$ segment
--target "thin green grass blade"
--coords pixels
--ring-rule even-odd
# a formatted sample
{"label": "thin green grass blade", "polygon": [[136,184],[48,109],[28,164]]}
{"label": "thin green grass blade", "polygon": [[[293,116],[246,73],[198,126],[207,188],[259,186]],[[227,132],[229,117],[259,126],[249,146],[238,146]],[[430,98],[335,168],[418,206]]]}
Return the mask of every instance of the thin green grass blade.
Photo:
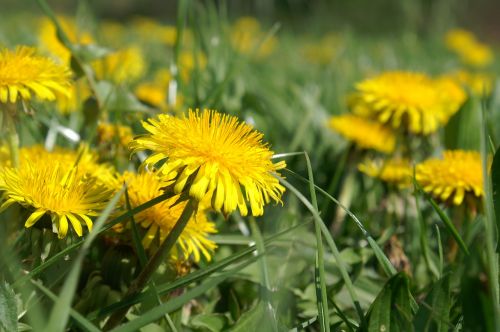
{"label": "thin green grass blade", "polygon": [[[330,325],[327,293],[326,288],[326,282],[324,260],[324,255],[323,240],[321,234],[321,229],[317,222],[315,225],[315,233],[317,246],[316,259],[316,267],[317,275],[315,279],[319,293],[317,300],[318,306],[318,313],[321,331],[330,331]],[[312,167],[308,154],[305,152],[306,165],[307,165],[309,181],[309,188],[312,204],[318,215],[319,213],[317,200]]]}
{"label": "thin green grass blade", "polygon": [[287,181],[279,177],[280,184],[281,183],[295,195],[306,207],[313,215],[315,222],[319,225],[324,236],[333,254],[336,261],[342,277],[355,308],[360,315],[361,313],[361,320],[363,316],[362,311],[360,307],[358,298],[352,282],[342,259],[339,251],[331,235],[325,225],[322,219],[318,213],[314,208],[307,198],[300,193],[296,188]]}
{"label": "thin green grass blade", "polygon": [[[90,332],[98,332],[102,330],[96,326],[90,321],[74,309],[70,308],[69,314],[73,318],[75,322],[79,327],[85,331]],[[40,282],[33,280],[31,282],[50,299],[55,302],[59,299],[57,296],[47,288],[43,286]]]}
{"label": "thin green grass blade", "polygon": [[112,332],[133,332],[138,331],[143,327],[159,319],[166,313],[168,313],[178,309],[188,302],[201,295],[202,295],[228,278],[233,275],[237,271],[230,271],[232,272],[227,272],[219,276],[210,278],[205,282],[191,289],[185,293],[163,304],[152,309],[135,319],[112,330]]}
{"label": "thin green grass blade", "polygon": [[468,255],[470,254],[466,244],[465,243],[454,225],[447,215],[429,195],[423,191],[422,187],[418,183],[414,177],[414,185],[418,190],[428,201],[431,205],[434,210],[438,215],[445,226],[457,243],[462,250]]}
{"label": "thin green grass blade", "polygon": [[81,265],[93,241],[98,235],[106,220],[113,210],[124,191],[123,187],[119,192],[117,192],[97,219],[91,232],[90,232],[85,240],[79,253],[75,260],[63,286],[60,294],[50,314],[45,330],[51,332],[55,332],[64,331],[68,320],[72,301],[75,293],[82,266]]}
{"label": "thin green grass blade", "polygon": [[261,296],[263,300],[263,304],[265,305],[265,311],[267,316],[267,320],[273,332],[277,332],[278,330],[276,319],[276,314],[272,304],[272,300],[270,296],[271,285],[269,275],[267,264],[265,246],[263,238],[259,228],[256,223],[254,218],[250,218],[250,225],[252,230],[252,234],[255,241],[257,250],[257,254],[261,256],[259,260],[259,266],[261,270],[261,277],[265,288],[261,288]]}
{"label": "thin green grass blade", "polygon": [[[131,214],[130,219],[130,221],[132,233],[133,244],[138,256],[140,264],[141,269],[146,265],[147,261],[147,256],[141,240],[139,236],[139,233],[135,219],[133,214]],[[127,210],[130,214],[131,210],[131,207],[129,199],[128,190],[126,187],[125,192],[125,198]]]}
{"label": "thin green grass blade", "polygon": [[484,194],[483,202],[485,211],[485,226],[486,252],[488,267],[488,276],[492,302],[493,306],[493,318],[495,330],[500,332],[500,291],[499,268],[499,258],[498,254],[495,250],[497,245],[496,243],[498,234],[498,230],[495,216],[494,201],[491,179],[489,175],[489,160],[487,142],[487,138],[488,132],[485,117],[486,107],[484,98],[480,112],[481,116],[481,152]]}
{"label": "thin green grass blade", "polygon": [[[354,213],[353,213],[332,196],[321,188],[315,185],[315,189],[327,197],[347,213],[356,224],[369,243],[376,257],[387,276],[394,276],[397,272],[396,270],[389,260],[385,255],[383,251],[377,243],[372,237],[361,222]],[[301,181],[308,183],[308,179],[307,179],[296,173],[292,171],[287,169],[287,171]]]}
{"label": "thin green grass blade", "polygon": [[[70,245],[53,256],[45,261],[44,263],[36,267],[32,270],[26,275],[22,278],[16,281],[14,285],[21,285],[26,282],[35,277],[46,269],[65,257],[69,254],[74,250],[83,245],[85,239],[82,239]],[[173,193],[166,193],[155,198],[143,204],[142,204],[106,223],[107,224],[101,228],[100,234],[110,229],[115,225],[121,222],[125,222],[132,216],[166,200],[167,199],[173,197]]]}
{"label": "thin green grass blade", "polygon": [[[157,286],[157,290],[160,295],[164,295],[180,287],[185,287],[214,273],[220,271],[224,268],[236,263],[247,256],[254,253],[256,249],[255,245],[245,249],[224,259],[219,262],[208,266],[171,282]],[[121,301],[102,309],[98,312],[91,313],[88,319],[95,319],[98,317],[104,317],[121,308],[135,304],[144,299],[146,295],[142,293],[138,295],[126,298]],[[290,232],[310,223],[308,222],[302,223],[275,234],[264,240],[266,246],[269,245],[280,237],[289,233]],[[256,256],[246,261],[250,264]]]}

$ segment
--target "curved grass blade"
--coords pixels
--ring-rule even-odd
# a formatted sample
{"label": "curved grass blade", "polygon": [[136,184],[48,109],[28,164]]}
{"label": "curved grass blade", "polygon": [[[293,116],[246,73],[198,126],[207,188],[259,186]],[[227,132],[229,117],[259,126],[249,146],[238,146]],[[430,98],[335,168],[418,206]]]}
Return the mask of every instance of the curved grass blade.
{"label": "curved grass blade", "polygon": [[[102,331],[90,321],[74,309],[70,308],[69,314],[74,320],[77,325],[85,331],[92,332],[97,332]],[[58,300],[58,297],[52,292],[38,281],[32,280],[31,282],[50,299],[55,302]]]}
{"label": "curved grass blade", "polygon": [[235,269],[218,276],[211,278],[207,281],[191,289],[185,293],[148,311],[139,317],[110,331],[113,332],[134,332],[160,318],[165,314],[181,308],[184,304],[205,293],[225,280],[234,274],[237,270]]}
{"label": "curved grass blade", "polygon": [[[317,246],[316,257],[316,268],[317,274],[315,279],[316,281],[318,304],[318,313],[321,331],[330,331],[330,326],[328,304],[328,300],[326,288],[326,282],[324,260],[324,255],[323,240],[321,234],[321,229],[317,222],[315,225],[315,233]],[[308,154],[305,152],[305,157],[308,171],[309,183],[309,187],[312,204],[318,214],[319,214],[318,206],[312,169],[311,163]]]}
{"label": "curved grass blade", "polygon": [[123,187],[119,192],[117,192],[107,205],[105,209],[97,219],[92,230],[84,241],[83,245],[76,258],[63,286],[61,292],[52,309],[45,331],[55,332],[64,331],[68,320],[72,301],[75,293],[83,261],[93,241],[98,235],[106,220],[113,210],[124,191]]}
{"label": "curved grass blade", "polygon": [[[45,261],[44,263],[36,267],[32,270],[26,275],[22,278],[15,282],[14,285],[19,285],[24,283],[35,277],[46,269],[54,264],[61,259],[62,259],[69,254],[74,250],[83,245],[85,240],[83,239],[70,245],[53,256]],[[102,228],[99,233],[99,234],[104,232],[110,229],[115,225],[121,222],[127,221],[130,217],[151,207],[162,202],[167,199],[173,197],[173,193],[166,193],[155,198],[130,210],[106,223]]]}
{"label": "curved grass blade", "polygon": [[[385,255],[380,247],[376,241],[372,237],[361,222],[354,213],[353,213],[336,199],[328,193],[321,188],[315,185],[316,190],[317,190],[331,200],[338,206],[346,212],[356,224],[363,234],[367,240],[373,250],[376,257],[387,276],[394,276],[397,272],[393,265]],[[302,181],[308,184],[309,180],[296,173],[292,171],[287,169],[288,172],[297,178]]]}
{"label": "curved grass blade", "polygon": [[[210,265],[203,269],[193,272],[172,282],[160,285],[157,286],[157,290],[160,295],[164,295],[178,288],[183,287],[202,279],[216,272],[220,271],[224,268],[232,264],[236,263],[241,259],[255,252],[257,246],[253,245],[248,248],[241,251],[214,264]],[[146,295],[144,292],[140,294],[126,298],[121,301],[111,305],[89,315],[89,320],[106,316],[115,311],[126,306],[130,306],[139,302],[144,299]],[[310,222],[305,222],[287,229],[272,236],[264,240],[265,245],[270,245],[273,241],[290,232],[309,223]],[[247,260],[248,264],[254,261],[256,255],[251,259]]]}

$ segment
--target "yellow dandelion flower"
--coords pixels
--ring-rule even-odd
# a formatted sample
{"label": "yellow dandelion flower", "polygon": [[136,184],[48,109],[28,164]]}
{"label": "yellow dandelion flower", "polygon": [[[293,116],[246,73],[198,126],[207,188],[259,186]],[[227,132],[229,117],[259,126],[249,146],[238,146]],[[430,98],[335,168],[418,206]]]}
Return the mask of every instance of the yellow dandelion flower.
{"label": "yellow dandelion flower", "polygon": [[20,46],[14,51],[10,51],[5,49],[0,51],[0,103],[15,103],[18,99],[25,100],[30,100],[33,95],[44,100],[56,100],[56,94],[68,95],[70,86],[69,80],[70,74],[68,69],[55,63],[49,59],[35,54],[35,49],[24,46]]}
{"label": "yellow dandelion flower", "polygon": [[[132,20],[132,24],[134,28],[134,31],[138,33],[140,37],[146,40],[154,41],[163,43],[169,46],[174,46],[177,38],[177,31],[176,26],[164,25],[152,19],[144,17],[137,17]],[[185,30],[183,37],[183,43],[188,44],[192,43],[192,34],[190,30]]]}
{"label": "yellow dandelion flower", "polygon": [[[439,127],[444,125],[459,108],[465,100],[466,96],[465,92],[461,91],[461,87],[450,80],[433,79],[424,74],[411,72],[394,71],[396,72],[387,72],[373,78],[364,80],[356,85],[356,96],[353,111],[362,111],[362,115],[372,117],[385,124],[389,123],[395,128],[403,128],[415,134],[422,134],[426,135],[436,131]],[[356,107],[356,103],[363,104]]]}
{"label": "yellow dandelion flower", "polygon": [[96,185],[95,179],[88,177],[76,167],[72,167],[49,159],[42,163],[25,162],[18,168],[4,168],[1,176],[0,188],[3,192],[3,203],[0,209],[4,209],[16,202],[26,208],[34,210],[25,222],[25,227],[28,228],[32,226],[45,215],[50,216],[53,226],[53,231],[58,234],[58,238],[64,238],[67,234],[70,222],[75,232],[80,237],[83,233],[82,224],[85,224],[90,231],[92,227],[91,216],[95,216],[104,208],[109,197],[110,192],[101,187]]}
{"label": "yellow dandelion flower", "polygon": [[359,164],[358,167],[359,171],[371,177],[379,179],[390,184],[398,186],[400,188],[405,188],[410,186],[413,175],[413,170],[411,164],[408,159],[398,158],[386,160],[367,160]]}
{"label": "yellow dandelion flower", "polygon": [[179,71],[181,79],[185,82],[189,81],[192,71],[196,69],[203,70],[207,67],[207,58],[202,52],[194,54],[190,51],[182,51],[179,56]]}
{"label": "yellow dandelion flower", "polygon": [[142,83],[137,86],[135,90],[135,94],[138,99],[152,106],[163,110],[167,108],[167,87],[151,82],[145,82],[147,83]]}
{"label": "yellow dandelion flower", "polygon": [[231,41],[234,48],[239,52],[243,54],[249,55],[256,51],[256,55],[261,58],[269,56],[274,50],[278,40],[273,36],[266,36],[266,33],[261,31],[260,23],[255,17],[240,17],[234,24],[231,29]]}
{"label": "yellow dandelion flower", "polygon": [[98,125],[97,130],[98,142],[101,144],[108,144],[113,143],[116,139],[122,146],[126,146],[132,141],[133,137],[132,129],[130,127],[117,124],[113,124],[101,122]]}
{"label": "yellow dandelion flower", "polygon": [[354,143],[363,149],[371,149],[388,154],[394,151],[396,138],[392,130],[378,123],[357,115],[347,114],[333,117],[329,120],[328,126],[346,139]]}
{"label": "yellow dandelion flower", "polygon": [[[63,63],[69,64],[71,56],[71,52],[62,44],[57,35],[56,29],[52,21],[47,18],[43,18],[40,23],[39,34],[39,44],[41,49],[51,54]],[[73,44],[85,45],[93,43],[93,37],[87,32],[79,31],[73,19],[68,17],[62,16],[58,17],[58,21],[69,40]]]}
{"label": "yellow dandelion flower", "polygon": [[301,52],[306,59],[310,62],[316,64],[327,64],[331,62],[334,58],[338,52],[340,43],[340,39],[337,35],[333,34],[329,34],[318,41],[305,43],[302,48]]}
{"label": "yellow dandelion flower", "polygon": [[[175,204],[179,198],[179,194],[136,214],[134,220],[148,231],[143,239],[143,244],[145,248],[149,248],[153,240],[157,238],[160,243],[164,241],[179,219],[188,201]],[[178,248],[178,252],[182,253],[183,258],[187,258],[192,255],[194,261],[198,262],[202,254],[209,261],[211,258],[211,253],[216,248],[216,244],[212,241],[208,239],[208,235],[216,232],[215,224],[207,219],[204,210],[200,209],[191,218],[182,232],[177,242]],[[164,194],[163,188],[166,184],[160,179],[156,173],[150,172],[144,172],[137,174],[129,172],[124,172],[123,179],[127,184],[128,195],[131,208],[134,208]]]}
{"label": "yellow dandelion flower", "polygon": [[175,117],[161,114],[157,119],[150,119],[142,124],[149,134],[138,137],[129,145],[135,151],[149,149],[154,153],[145,160],[145,165],[153,165],[164,159],[164,164],[160,166],[161,173],[177,193],[185,192],[200,201],[207,200],[215,210],[228,214],[238,208],[242,215],[247,215],[248,211],[247,204],[248,200],[253,216],[263,215],[263,206],[273,200],[279,203],[285,189],[278,181],[276,172],[286,166],[284,161],[273,164],[271,160],[273,154],[266,143],[262,142],[263,135],[235,117],[208,110],[194,112],[190,110],[188,116]]}
{"label": "yellow dandelion flower", "polygon": [[80,110],[84,101],[92,95],[91,91],[86,81],[84,80],[78,80],[70,86],[68,95],[62,95],[56,99],[56,103],[57,109],[61,114],[69,114]]}
{"label": "yellow dandelion flower", "polygon": [[466,195],[479,198],[484,194],[483,187],[483,178],[480,154],[478,152],[459,150],[448,150],[443,153],[443,159],[432,158],[421,163],[416,166],[416,179],[427,193],[431,193],[442,201],[452,201],[454,205],[459,205],[463,202]]}
{"label": "yellow dandelion flower", "polygon": [[48,161],[53,161],[69,167],[78,167],[79,171],[87,176],[95,179],[98,184],[106,184],[109,182],[109,178],[113,177],[115,172],[112,166],[108,164],[99,163],[97,154],[89,149],[87,145],[84,144],[79,147],[77,151],[57,147],[52,151],[48,151],[41,145],[36,145],[29,147],[24,147],[20,149],[20,161],[21,165],[28,163],[36,164],[37,163],[44,163]]}
{"label": "yellow dandelion flower", "polygon": [[101,80],[106,79],[116,83],[132,82],[142,77],[146,69],[146,63],[144,59],[143,54],[140,48],[135,46],[131,46],[117,51],[110,54],[101,59],[94,61],[92,65],[96,74],[97,78]]}
{"label": "yellow dandelion flower", "polygon": [[445,42],[448,48],[453,51],[459,56],[461,61],[466,64],[477,67],[484,67],[490,65],[493,61],[494,56],[493,52],[489,46],[478,41],[473,33],[463,29],[452,29],[445,35]]}

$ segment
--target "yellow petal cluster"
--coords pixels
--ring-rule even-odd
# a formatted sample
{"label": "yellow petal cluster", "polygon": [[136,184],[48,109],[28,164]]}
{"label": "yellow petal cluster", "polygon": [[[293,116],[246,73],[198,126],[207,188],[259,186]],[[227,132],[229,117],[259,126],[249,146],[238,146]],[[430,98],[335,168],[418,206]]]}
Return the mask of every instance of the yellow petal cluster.
{"label": "yellow petal cluster", "polygon": [[187,116],[175,117],[163,114],[142,124],[149,133],[136,138],[130,145],[133,151],[150,150],[154,153],[145,160],[145,165],[153,165],[163,161],[159,169],[163,177],[173,188],[176,193],[185,192],[200,201],[207,201],[214,209],[228,214],[238,208],[242,215],[246,215],[248,211],[247,202],[249,202],[253,216],[263,215],[263,206],[273,200],[281,203],[281,196],[285,189],[279,183],[276,172],[286,166],[285,162],[272,163],[271,158],[273,153],[266,144],[262,142],[263,135],[244,122],[239,122],[237,117],[222,114],[212,110],[190,111]]}
{"label": "yellow petal cluster", "polygon": [[15,103],[18,99],[28,101],[34,96],[44,100],[55,100],[58,94],[65,95],[69,95],[70,83],[70,71],[66,67],[58,65],[50,59],[35,54],[35,49],[30,47],[20,46],[13,51],[5,49],[0,51],[0,103]]}
{"label": "yellow petal cluster", "polygon": [[460,107],[466,99],[466,93],[454,80],[447,78],[438,78],[434,79],[422,73],[397,71],[383,73],[375,77],[362,81],[356,85],[356,92],[351,101],[354,111],[366,117],[371,117],[384,124],[390,124],[395,128],[401,128],[412,133],[426,135],[434,132],[440,127],[447,123],[449,119]]}
{"label": "yellow petal cluster", "polygon": [[[38,36],[40,48],[45,51],[56,57],[61,63],[68,64],[70,63],[71,53],[61,42],[58,37],[56,28],[53,23],[49,18],[44,18],[40,21],[39,34]],[[85,45],[93,43],[93,39],[90,33],[83,31],[79,31],[74,19],[69,17],[59,16],[57,18],[58,22],[71,43],[74,44]]]}
{"label": "yellow petal cluster", "polygon": [[116,51],[104,57],[93,62],[92,66],[98,79],[102,80],[104,79],[109,80],[115,83],[127,83],[135,81],[142,77],[146,70],[146,63],[144,59],[143,54],[140,48],[136,46],[131,46]]}
{"label": "yellow petal cluster", "polygon": [[432,194],[442,201],[450,201],[459,206],[464,200],[464,196],[468,195],[479,198],[484,195],[483,186],[483,178],[480,154],[474,151],[454,150],[444,151],[442,159],[432,158],[421,163],[416,166],[416,179],[425,191]]}
{"label": "yellow petal cluster", "polygon": [[396,139],[392,130],[378,123],[357,115],[349,114],[343,114],[345,115],[335,116],[330,119],[328,124],[330,128],[348,140],[354,143],[362,149],[372,149],[380,152],[389,154],[394,150]]}
{"label": "yellow petal cluster", "polygon": [[[156,239],[163,242],[179,219],[188,201],[186,201],[176,204],[179,194],[136,214],[134,218],[136,222],[147,230],[142,242],[145,248],[149,248],[152,242]],[[211,252],[216,248],[216,244],[206,237],[211,234],[216,232],[215,224],[207,219],[204,209],[200,208],[190,219],[177,241],[179,251],[185,260],[192,255],[195,262],[198,262],[202,254],[208,262],[211,258]],[[122,177],[123,181],[127,183],[128,197],[132,209],[165,193],[162,188],[166,185],[157,174],[153,172],[143,172],[138,174],[129,172],[125,172]],[[121,203],[126,208],[125,201]]]}
{"label": "yellow petal cluster", "polygon": [[466,70],[460,70],[450,75],[453,77],[460,83],[466,87],[471,93],[477,96],[487,96],[491,95],[493,89],[494,79],[493,75],[485,73],[465,71]]}
{"label": "yellow petal cluster", "polygon": [[477,67],[484,67],[490,65],[493,61],[494,57],[493,52],[489,46],[480,42],[472,32],[462,29],[452,29],[445,35],[445,42],[448,48],[456,53],[460,58],[463,63]]}
{"label": "yellow petal cluster", "polygon": [[126,146],[132,141],[133,137],[132,129],[127,126],[117,124],[113,124],[105,122],[99,122],[97,128],[97,136],[99,144],[108,144],[112,143],[117,142],[123,146]]}
{"label": "yellow petal cluster", "polygon": [[258,57],[263,58],[268,56],[275,50],[277,43],[277,39],[273,36],[266,36],[265,32],[261,30],[260,22],[254,17],[245,16],[238,19],[231,28],[231,41],[235,50],[243,54],[250,55],[254,52]]}
{"label": "yellow petal cluster", "polygon": [[400,158],[393,158],[395,159],[381,160],[366,160],[358,165],[358,169],[363,173],[371,177],[379,179],[390,184],[398,186],[400,188],[405,188],[410,186],[413,175],[413,170],[411,164],[408,159]]}
{"label": "yellow petal cluster", "polygon": [[111,192],[96,183],[96,179],[89,176],[76,166],[68,165],[47,157],[44,161],[24,159],[19,168],[4,168],[0,176],[0,187],[3,203],[0,209],[4,209],[12,204],[17,203],[32,211],[25,223],[25,227],[29,228],[44,216],[49,216],[52,222],[54,232],[58,234],[58,238],[64,238],[67,234],[70,224],[77,235],[82,237],[83,231],[82,224],[87,226],[90,232],[92,225],[91,216],[96,216],[105,206]]}

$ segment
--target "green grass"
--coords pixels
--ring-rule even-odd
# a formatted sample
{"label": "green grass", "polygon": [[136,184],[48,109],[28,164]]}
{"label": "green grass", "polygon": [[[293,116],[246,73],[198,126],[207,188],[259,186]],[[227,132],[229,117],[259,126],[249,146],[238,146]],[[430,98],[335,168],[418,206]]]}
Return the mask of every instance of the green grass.
{"label": "green grass", "polygon": [[[399,189],[359,173],[356,165],[365,158],[380,157],[374,152],[361,150],[330,131],[325,124],[330,116],[347,112],[346,97],[363,78],[391,69],[422,71],[437,76],[463,67],[455,55],[445,48],[437,21],[430,28],[437,33],[422,33],[414,16],[400,32],[365,34],[349,27],[327,30],[327,20],[321,15],[261,23],[262,32],[249,54],[240,54],[231,47],[232,16],[230,4],[179,0],[175,25],[179,37],[173,46],[139,37],[133,24],[124,29],[117,46],[103,43],[103,20],[92,16],[92,8],[81,5],[75,19],[91,29],[96,44],[83,47],[71,43],[70,36],[45,0],[36,0],[40,10],[5,17],[0,12],[0,46],[11,48],[21,44],[38,45],[36,22],[25,18],[48,16],[58,27],[59,40],[73,53],[72,70],[89,84],[92,95],[77,112],[67,116],[58,112],[55,104],[34,101],[15,117],[21,145],[43,144],[56,132],[54,145],[74,149],[78,145],[58,130],[76,133],[119,171],[138,169],[139,159],[125,150],[101,151],[96,140],[97,121],[105,119],[130,126],[135,134],[145,133],[139,122],[161,111],[138,100],[133,91],[140,82],[150,81],[160,69],[180,68],[182,51],[205,54],[207,65],[194,64],[189,80],[183,80],[181,71],[173,74],[170,87],[183,97],[181,109],[208,107],[237,116],[261,131],[275,153],[273,161],[287,160],[279,182],[286,188],[282,204],[267,204],[264,215],[258,218],[210,213],[219,232],[211,237],[218,245],[211,260],[189,265],[187,273],[178,275],[165,259],[192,211],[188,208],[156,256],[142,246],[143,229],[136,222],[137,214],[172,197],[168,193],[137,207],[131,207],[125,187],[94,222],[94,230],[80,239],[73,234],[60,241],[47,227],[23,228],[28,211],[14,204],[0,214],[0,331],[26,330],[43,331],[297,331],[500,331],[500,291],[498,251],[500,166],[499,147],[500,94],[497,86],[489,97],[471,97],[446,126],[427,138],[406,135],[406,141],[397,143],[409,149],[415,163],[451,148],[473,149],[481,152],[485,194],[476,210],[442,203],[427,193],[415,179],[412,188]],[[118,83],[97,79],[90,63],[114,48],[137,44],[143,51],[148,67],[141,81]],[[314,63],[302,55],[303,46],[331,32],[336,37],[329,63]],[[108,240],[113,225],[124,224],[130,242],[123,246]],[[275,37],[278,42],[272,55],[259,57],[259,47]],[[126,196],[127,208],[122,214],[112,211],[120,195]],[[408,3],[400,8],[410,19],[415,8]],[[497,62],[486,70],[491,74],[499,72]],[[7,130],[1,132],[2,144],[9,138]],[[451,29],[452,20],[438,24]],[[191,35],[192,43],[181,37]]]}

